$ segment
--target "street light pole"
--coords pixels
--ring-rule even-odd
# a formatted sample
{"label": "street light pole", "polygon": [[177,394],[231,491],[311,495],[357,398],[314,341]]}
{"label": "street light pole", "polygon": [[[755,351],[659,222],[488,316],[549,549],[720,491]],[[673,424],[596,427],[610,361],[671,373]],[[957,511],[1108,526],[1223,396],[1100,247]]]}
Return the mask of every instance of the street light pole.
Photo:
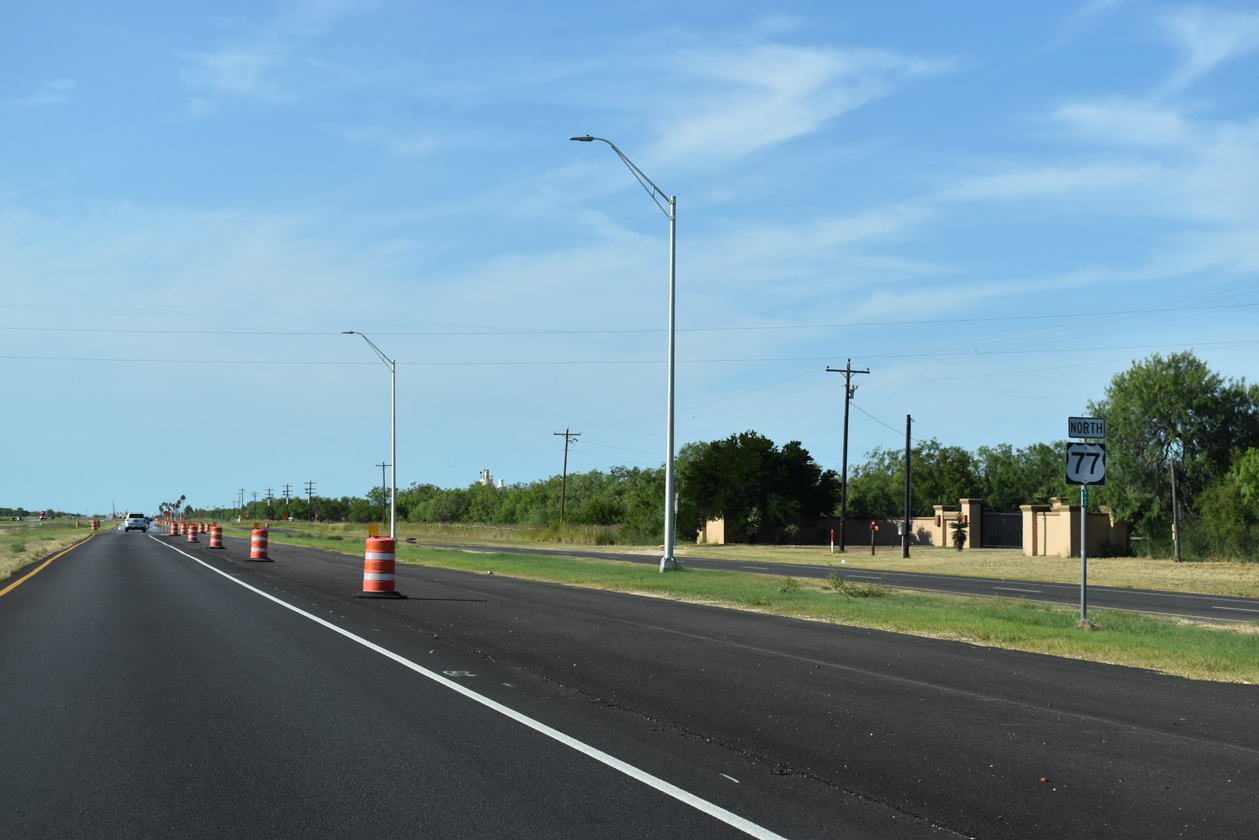
{"label": "street light pole", "polygon": [[360,332],[343,330],[343,334],[358,334],[364,339],[391,371],[391,439],[392,483],[390,521],[390,537],[396,541],[397,536],[396,523],[397,474],[396,463],[396,360],[389,359],[368,337]]}
{"label": "street light pole", "polygon": [[[678,563],[674,555],[676,532],[675,449],[675,345],[676,271],[676,196],[668,196],[660,189],[610,141],[603,138],[587,135],[569,138],[573,141],[588,142],[598,140],[609,145],[664,213],[670,222],[667,375],[667,392],[665,514],[664,552],[660,564],[660,572],[677,567]],[[668,204],[668,210],[658,200],[663,198]]]}

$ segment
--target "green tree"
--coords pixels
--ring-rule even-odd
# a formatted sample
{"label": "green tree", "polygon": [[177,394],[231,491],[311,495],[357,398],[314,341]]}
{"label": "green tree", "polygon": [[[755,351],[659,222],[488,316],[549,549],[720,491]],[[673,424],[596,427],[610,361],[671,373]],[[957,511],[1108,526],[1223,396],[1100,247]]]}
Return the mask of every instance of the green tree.
{"label": "green tree", "polygon": [[1088,411],[1107,420],[1107,482],[1097,495],[1119,515],[1148,536],[1165,531],[1171,520],[1171,481],[1175,471],[1178,513],[1187,513],[1201,492],[1228,471],[1234,450],[1259,446],[1259,388],[1241,381],[1226,380],[1209,368],[1190,351],[1163,357],[1156,354],[1113,377],[1103,401],[1089,403]]}
{"label": "green tree", "polygon": [[636,538],[645,542],[655,542],[663,539],[664,529],[665,479],[665,468],[645,469],[634,468],[629,474],[624,496],[626,504],[625,532],[630,540]]}
{"label": "green tree", "polygon": [[1195,505],[1202,533],[1207,542],[1207,552],[1220,556],[1259,559],[1259,448],[1252,448],[1238,454],[1227,474],[1210,485],[1197,497]]}
{"label": "green tree", "polygon": [[[975,457],[965,449],[955,446],[942,446],[938,440],[932,439],[911,448],[911,513],[916,516],[930,516],[934,505],[956,505],[960,498],[982,498],[985,482],[980,476]],[[901,517],[904,506],[904,449],[876,449],[868,454],[865,462],[853,468],[849,484],[848,507],[850,518]]]}
{"label": "green tree", "polygon": [[777,540],[802,525],[830,513],[839,497],[839,480],[832,470],[823,471],[798,441],[791,441],[780,449],[770,440],[751,430],[689,450],[678,473],[680,490],[678,534],[696,533],[709,519],[724,518],[728,537],[735,541],[762,542]]}
{"label": "green tree", "polygon": [[986,506],[995,511],[1015,512],[1024,504],[1045,504],[1053,497],[1067,498],[1071,490],[1065,479],[1064,460],[1065,442],[1057,441],[1049,444],[1037,443],[1016,450],[1008,444],[1000,444],[994,447],[980,447],[976,453],[977,469],[982,482],[981,494]]}
{"label": "green tree", "polygon": [[381,517],[381,508],[367,499],[355,498],[351,502],[349,512],[349,517],[351,521],[362,523],[380,521]]}

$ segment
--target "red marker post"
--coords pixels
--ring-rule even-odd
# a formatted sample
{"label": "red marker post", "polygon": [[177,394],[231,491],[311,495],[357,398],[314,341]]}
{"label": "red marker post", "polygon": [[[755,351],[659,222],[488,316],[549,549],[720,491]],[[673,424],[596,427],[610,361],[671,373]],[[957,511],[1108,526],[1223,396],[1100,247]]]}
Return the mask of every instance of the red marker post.
{"label": "red marker post", "polygon": [[875,555],[875,540],[876,534],[879,529],[876,523],[873,520],[871,523],[871,556]]}

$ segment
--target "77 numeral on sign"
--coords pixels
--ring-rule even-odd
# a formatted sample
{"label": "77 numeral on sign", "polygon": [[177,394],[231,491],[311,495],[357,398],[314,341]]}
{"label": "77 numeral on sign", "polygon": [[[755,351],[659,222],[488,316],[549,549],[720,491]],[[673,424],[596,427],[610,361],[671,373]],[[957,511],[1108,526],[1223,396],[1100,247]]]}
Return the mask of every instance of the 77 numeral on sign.
{"label": "77 numeral on sign", "polygon": [[1104,485],[1106,467],[1106,445],[1098,443],[1068,443],[1066,451],[1066,480],[1069,485]]}

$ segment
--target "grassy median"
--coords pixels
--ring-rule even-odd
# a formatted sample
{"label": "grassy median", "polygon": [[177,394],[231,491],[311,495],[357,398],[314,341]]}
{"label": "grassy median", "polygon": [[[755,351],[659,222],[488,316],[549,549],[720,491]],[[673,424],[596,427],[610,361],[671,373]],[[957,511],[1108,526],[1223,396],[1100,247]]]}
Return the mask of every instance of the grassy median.
{"label": "grassy median", "polygon": [[[827,546],[678,545],[678,554],[755,562],[759,564],[780,563],[848,566],[889,571],[921,572],[1015,580],[1079,583],[1080,567],[1079,557],[1026,557],[1021,550],[941,548],[914,546],[908,558],[901,558],[899,547],[880,547],[874,556],[867,547],[851,547],[846,554],[831,554]],[[1165,558],[1089,557],[1089,584],[1259,598],[1259,563],[1221,560],[1176,562]],[[655,546],[594,545],[594,531],[581,526],[563,531],[487,525],[431,525],[399,522],[399,540],[411,538],[420,543],[473,543],[487,546],[579,549],[593,554],[642,552],[659,555]],[[362,541],[367,537],[368,525],[355,524],[274,523],[272,533],[281,528],[318,536]]]}
{"label": "grassy median", "polygon": [[[1077,609],[1024,602],[913,593],[845,581],[846,568],[834,562],[830,580],[804,580],[765,574],[686,569],[661,574],[656,567],[607,559],[556,557],[499,553],[491,547],[475,550],[449,550],[401,543],[396,550],[400,562],[581,586],[819,621],[1148,669],[1187,678],[1259,684],[1259,623],[1207,624],[1162,617],[1107,611],[1089,613],[1099,630],[1077,628]],[[271,542],[298,544],[362,556],[365,527],[329,526],[288,534],[272,529]]]}
{"label": "grassy median", "polygon": [[[5,581],[23,567],[64,549],[89,535],[92,531],[84,519],[76,529],[74,520],[57,520],[48,522],[29,521],[0,523],[0,582]],[[107,527],[107,523],[102,522],[102,528]]]}

